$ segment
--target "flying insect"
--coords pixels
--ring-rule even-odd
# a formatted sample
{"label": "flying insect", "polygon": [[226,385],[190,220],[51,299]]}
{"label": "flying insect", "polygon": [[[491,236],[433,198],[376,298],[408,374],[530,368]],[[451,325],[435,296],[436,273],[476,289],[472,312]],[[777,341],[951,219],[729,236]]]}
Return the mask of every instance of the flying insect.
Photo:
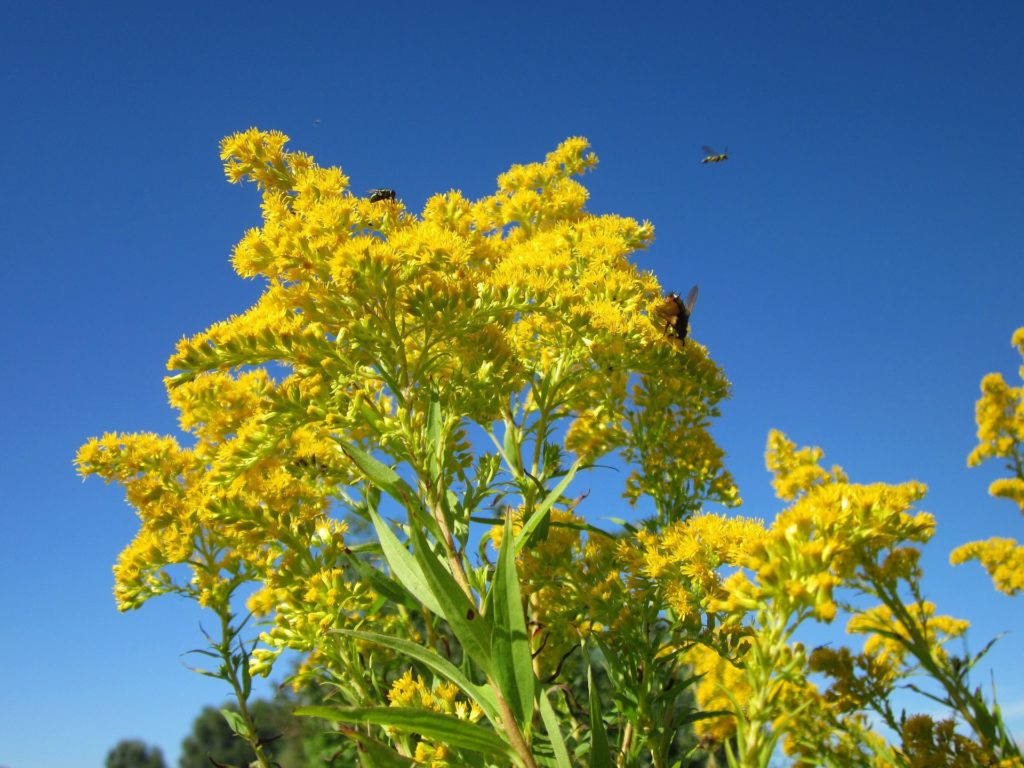
{"label": "flying insect", "polygon": [[713,148],[704,145],[702,148],[706,156],[700,161],[702,164],[711,163],[717,163],[722,162],[728,159],[728,147],[721,153],[716,152]]}
{"label": "flying insect", "polygon": [[396,191],[393,189],[380,188],[378,189],[372,189],[368,191],[368,198],[371,203],[383,201],[396,201]]}
{"label": "flying insect", "polygon": [[669,293],[662,304],[655,311],[666,321],[665,331],[674,333],[677,338],[685,342],[688,331],[690,317],[698,295],[698,286],[695,285],[688,294],[685,301],[675,292]]}

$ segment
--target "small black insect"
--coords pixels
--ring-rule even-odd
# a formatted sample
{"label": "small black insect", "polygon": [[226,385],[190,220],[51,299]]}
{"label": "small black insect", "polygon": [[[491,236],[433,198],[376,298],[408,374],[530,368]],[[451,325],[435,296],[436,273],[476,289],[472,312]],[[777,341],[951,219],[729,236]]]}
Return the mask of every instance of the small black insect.
{"label": "small black insect", "polygon": [[676,293],[669,293],[662,304],[657,308],[657,312],[666,322],[665,331],[674,333],[678,339],[685,341],[689,325],[689,321],[698,293],[698,288],[695,284],[688,294],[685,301]]}
{"label": "small black insect", "polygon": [[372,203],[383,201],[394,201],[396,198],[396,191],[393,189],[379,188],[381,189],[373,189],[368,191],[369,201]]}

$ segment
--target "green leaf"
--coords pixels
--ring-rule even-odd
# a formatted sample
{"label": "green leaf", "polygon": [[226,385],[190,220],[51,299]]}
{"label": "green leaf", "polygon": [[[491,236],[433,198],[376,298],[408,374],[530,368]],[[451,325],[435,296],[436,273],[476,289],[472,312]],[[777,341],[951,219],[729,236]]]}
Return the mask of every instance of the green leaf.
{"label": "green leaf", "polygon": [[241,714],[232,710],[224,708],[219,710],[233,732],[247,741],[251,739],[252,733]]}
{"label": "green leaf", "polygon": [[572,768],[568,751],[560,729],[560,724],[546,693],[541,693],[539,700],[539,709],[544,726],[552,747],[555,759],[556,768]]}
{"label": "green leaf", "polygon": [[437,674],[455,684],[481,707],[486,717],[497,727],[500,720],[494,694],[488,687],[476,685],[456,666],[433,650],[404,639],[381,634],[354,630],[339,629],[334,632],[380,644],[419,661]]}
{"label": "green leaf", "polygon": [[385,491],[404,506],[410,513],[418,507],[416,492],[395,471],[368,453],[351,444],[340,444],[340,448],[357,466],[370,481],[375,486]]}
{"label": "green leaf", "polygon": [[532,719],[536,688],[536,679],[533,672],[531,650],[528,638],[513,551],[515,547],[511,515],[507,515],[491,595],[493,602],[493,611],[487,612],[493,617],[493,629],[491,646],[494,677],[520,725],[528,724]]}
{"label": "green leaf", "polygon": [[343,735],[352,740],[357,742],[358,746],[360,768],[408,768],[415,765],[415,760],[402,756],[392,748],[364,734],[356,729],[340,725],[339,729]]}
{"label": "green leaf", "polygon": [[414,557],[423,575],[426,585],[441,608],[440,614],[444,616],[463,648],[465,654],[482,668],[487,675],[491,675],[491,663],[490,642],[491,632],[489,619],[478,611],[476,607],[458,585],[450,571],[438,561],[420,530],[415,526],[410,526]]}
{"label": "green leaf", "polygon": [[[408,595],[396,580],[389,577],[377,568],[353,554],[348,561],[377,593],[385,597],[392,603],[401,604],[408,602]],[[383,549],[377,546],[378,553]],[[412,561],[411,554],[408,559]]]}
{"label": "green leaf", "polygon": [[474,751],[498,758],[513,761],[516,753],[497,733],[482,726],[449,715],[418,709],[390,707],[350,708],[337,708],[325,706],[306,706],[294,711],[298,715],[319,717],[333,722],[364,723],[393,728],[400,731],[419,734],[434,741],[442,742],[452,747]]}
{"label": "green leaf", "polygon": [[436,392],[432,391],[429,409],[427,414],[426,433],[426,445],[428,453],[428,467],[431,483],[436,485],[437,481],[440,476],[442,448],[441,443],[441,433],[442,419],[440,401]]}
{"label": "green leaf", "polygon": [[394,577],[421,603],[437,615],[445,617],[445,613],[427,585],[420,567],[413,556],[398,539],[387,524],[382,520],[376,510],[370,509],[369,514],[381,545],[382,552]]}
{"label": "green leaf", "polygon": [[243,698],[247,698],[251,692],[252,684],[251,675],[249,669],[249,658],[250,654],[246,651],[244,645],[240,639],[239,644],[242,654],[239,666],[242,679],[242,690]]}
{"label": "green leaf", "polygon": [[608,742],[606,728],[601,714],[599,696],[593,681],[593,671],[588,660],[588,680],[591,735],[590,768],[612,768],[612,759]]}
{"label": "green leaf", "polygon": [[519,447],[517,440],[517,429],[511,420],[506,420],[503,440],[502,451],[505,461],[516,474],[522,471],[522,462]]}
{"label": "green leaf", "polygon": [[550,491],[541,503],[535,507],[529,519],[525,521],[522,529],[516,538],[516,556],[520,553],[524,546],[539,538],[541,533],[546,537],[547,525],[550,517],[549,513],[552,506],[562,495],[572,480],[580,465],[580,461],[576,461],[556,487]]}

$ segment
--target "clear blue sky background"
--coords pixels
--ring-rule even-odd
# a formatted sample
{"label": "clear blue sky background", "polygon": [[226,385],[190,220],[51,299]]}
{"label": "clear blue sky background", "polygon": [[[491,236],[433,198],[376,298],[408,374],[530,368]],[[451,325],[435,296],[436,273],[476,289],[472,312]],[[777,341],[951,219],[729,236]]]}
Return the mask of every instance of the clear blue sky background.
{"label": "clear blue sky background", "polygon": [[[101,765],[108,748],[125,736],[156,743],[175,766],[180,742],[202,705],[224,700],[224,685],[185,671],[177,655],[200,644],[197,610],[170,598],[124,616],[114,610],[110,567],[136,526],[118,490],[74,476],[70,460],[81,441],[107,430],[174,432],[162,385],[163,365],[178,339],[251,304],[260,287],[234,277],[228,262],[231,245],[259,219],[255,192],[226,185],[216,154],[220,137],[251,126],[282,129],[323,164],[341,164],[357,190],[393,185],[413,211],[432,193],[456,187],[473,197],[487,193],[510,163],[537,160],[568,135],[586,135],[603,161],[587,182],[593,210],[650,218],[658,241],[640,260],[673,289],[702,286],[692,330],[730,374],[735,390],[717,429],[752,516],[777,512],[761,457],[769,427],[781,427],[799,442],[819,444],[858,481],[924,480],[939,527],[926,559],[929,592],[942,610],[972,620],[972,648],[1008,629],[987,662],[1018,735],[1024,732],[1024,603],[997,595],[978,566],[948,567],[948,550],[963,541],[1000,534],[1024,538],[1024,523],[1009,504],[986,496],[996,468],[966,469],[979,379],[992,369],[1017,376],[1009,334],[1024,321],[1024,5],[1017,3],[521,3],[491,11],[486,3],[418,3],[18,3],[6,9],[0,54],[5,117],[0,122],[4,338],[2,484],[0,765],[16,768]],[[700,166],[701,144],[730,147],[727,164]]]}

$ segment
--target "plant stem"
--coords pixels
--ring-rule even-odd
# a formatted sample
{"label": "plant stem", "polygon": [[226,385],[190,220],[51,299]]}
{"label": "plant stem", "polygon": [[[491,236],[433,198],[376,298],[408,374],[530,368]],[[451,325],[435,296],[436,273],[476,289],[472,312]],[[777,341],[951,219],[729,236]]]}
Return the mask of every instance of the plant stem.
{"label": "plant stem", "polygon": [[[225,675],[228,682],[232,686],[239,709],[239,713],[245,723],[248,734],[246,740],[253,749],[259,764],[260,768],[271,768],[271,764],[262,746],[256,726],[247,706],[248,693],[244,690],[238,679],[237,669],[231,656],[231,643],[237,633],[230,625],[232,614],[227,606],[221,606],[217,611],[221,621],[221,641],[215,646],[224,662]],[[244,652],[239,663],[248,665],[248,656]]]}

